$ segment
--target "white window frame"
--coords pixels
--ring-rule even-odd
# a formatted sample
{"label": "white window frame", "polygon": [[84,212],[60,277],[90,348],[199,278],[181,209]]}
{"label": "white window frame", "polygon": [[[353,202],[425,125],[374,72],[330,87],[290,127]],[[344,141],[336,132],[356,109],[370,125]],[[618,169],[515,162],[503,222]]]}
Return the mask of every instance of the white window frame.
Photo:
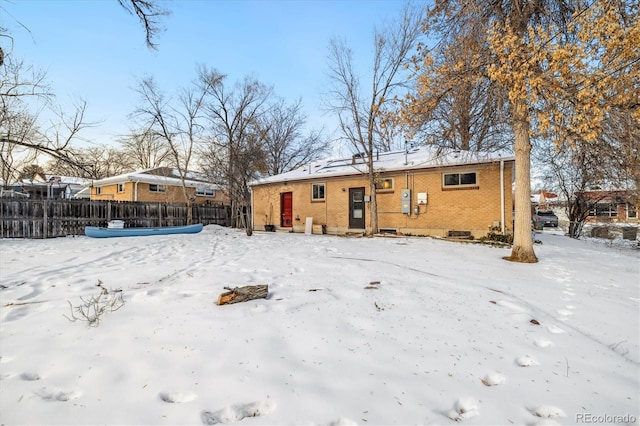
{"label": "white window frame", "polygon": [[[460,172],[444,173],[442,175],[442,188],[456,188],[475,187],[479,186],[478,177],[478,171],[458,171]],[[472,183],[462,183],[462,175],[471,175],[472,173],[475,177],[474,182]],[[456,181],[457,179],[457,184],[447,184],[447,176],[457,176]]]}
{"label": "white window frame", "polygon": [[[155,193],[166,193],[167,189],[165,185],[155,184],[149,184],[149,191]],[[155,187],[155,189],[152,188]]]}
{"label": "white window frame", "polygon": [[638,218],[638,212],[636,206],[629,202],[627,202],[626,205],[627,218],[629,219],[633,219]]}
{"label": "white window frame", "polygon": [[96,188],[96,195],[102,195],[102,187],[98,186],[94,188]]}
{"label": "white window frame", "polygon": [[[612,218],[618,217],[617,203],[608,201],[603,201],[595,204],[589,211],[588,215],[589,217]],[[609,208],[606,210],[598,206],[605,206],[605,205]]]}
{"label": "white window frame", "polygon": [[[326,199],[326,183],[324,182],[321,182],[317,183],[312,183],[311,186],[311,201],[325,201]],[[316,197],[316,192],[315,188],[322,188],[322,197]]]}
{"label": "white window frame", "polygon": [[196,188],[195,193],[196,196],[207,197],[215,197],[215,189],[207,188]]}
{"label": "white window frame", "polygon": [[125,191],[125,183],[118,183],[117,186],[117,192],[120,193],[124,193]]}

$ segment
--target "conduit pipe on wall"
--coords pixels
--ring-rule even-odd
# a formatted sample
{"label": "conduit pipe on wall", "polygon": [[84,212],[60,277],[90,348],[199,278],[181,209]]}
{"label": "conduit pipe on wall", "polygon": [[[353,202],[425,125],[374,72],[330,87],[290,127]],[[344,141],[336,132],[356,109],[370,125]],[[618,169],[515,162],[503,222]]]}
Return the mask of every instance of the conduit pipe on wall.
{"label": "conduit pipe on wall", "polygon": [[501,208],[501,232],[504,236],[505,232],[505,200],[504,169],[504,161],[502,158],[500,161],[500,188],[501,204],[500,202]]}

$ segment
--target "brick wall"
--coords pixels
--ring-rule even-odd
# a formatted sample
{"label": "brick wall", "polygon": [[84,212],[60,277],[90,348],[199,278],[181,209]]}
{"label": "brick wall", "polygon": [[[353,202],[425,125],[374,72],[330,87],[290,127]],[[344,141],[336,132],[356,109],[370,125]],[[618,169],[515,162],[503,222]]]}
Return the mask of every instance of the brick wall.
{"label": "brick wall", "polygon": [[[118,192],[118,185],[116,184],[101,186],[101,195],[98,195],[96,187],[91,188],[91,200],[131,201],[160,202],[185,202],[181,186],[166,186],[166,192],[151,192],[149,183],[137,183],[137,201],[136,198],[136,186],[135,182],[124,182],[124,192]],[[205,203],[208,201],[215,204],[228,204],[228,198],[223,191],[216,190],[214,197],[197,196],[194,203]],[[195,188],[188,186],[187,191],[190,196],[195,195]]]}
{"label": "brick wall", "polygon": [[[420,235],[446,236],[450,230],[470,231],[476,237],[485,236],[495,222],[501,222],[500,201],[500,162],[481,165],[381,174],[380,179],[393,179],[393,188],[377,191],[379,229],[394,229],[405,234]],[[280,193],[291,192],[293,196],[294,231],[303,232],[306,217],[312,217],[315,225],[325,225],[328,233],[342,234],[348,232],[349,206],[349,188],[365,187],[365,194],[371,195],[366,175],[318,179],[280,184],[253,186],[253,203],[254,225],[259,231],[266,224],[280,225]],[[512,232],[512,162],[506,162],[504,171],[505,209],[504,215],[506,232]],[[443,173],[460,173],[477,172],[477,185],[451,189],[443,187]],[[325,201],[311,201],[311,184],[322,182],[326,184]],[[401,191],[404,187],[411,190],[411,215],[401,213]],[[415,214],[413,209],[417,204],[417,193],[427,193],[427,204],[418,206],[419,214]],[[370,226],[370,203],[366,203],[366,227]]]}

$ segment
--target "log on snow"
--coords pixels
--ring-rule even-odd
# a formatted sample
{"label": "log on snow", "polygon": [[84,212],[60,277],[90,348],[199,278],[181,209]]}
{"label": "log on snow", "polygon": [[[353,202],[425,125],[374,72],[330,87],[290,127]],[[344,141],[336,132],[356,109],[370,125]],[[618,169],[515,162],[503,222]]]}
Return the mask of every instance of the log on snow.
{"label": "log on snow", "polygon": [[233,289],[226,288],[230,291],[220,294],[217,301],[217,305],[221,305],[237,303],[262,298],[266,298],[268,295],[268,285],[257,285],[251,286],[237,287]]}

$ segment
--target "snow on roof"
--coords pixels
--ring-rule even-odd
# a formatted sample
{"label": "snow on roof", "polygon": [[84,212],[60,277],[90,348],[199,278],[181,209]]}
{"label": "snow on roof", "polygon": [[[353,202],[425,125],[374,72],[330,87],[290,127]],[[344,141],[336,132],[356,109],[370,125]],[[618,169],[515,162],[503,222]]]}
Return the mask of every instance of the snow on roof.
{"label": "snow on roof", "polygon": [[45,174],[44,177],[46,182],[50,182],[54,181],[58,183],[64,184],[85,185],[91,182],[91,179],[81,178],[79,177],[65,176],[49,174]]}
{"label": "snow on roof", "polygon": [[[129,173],[109,177],[93,181],[92,186],[101,186],[125,182],[137,182],[166,185],[181,185],[180,175],[177,169],[159,168],[153,169],[144,169]],[[186,172],[185,186],[210,189],[219,189],[219,186],[207,181],[205,176],[196,172]]]}
{"label": "snow on roof", "polygon": [[[414,170],[470,164],[488,163],[503,160],[515,160],[511,152],[491,153],[484,153],[454,150],[431,146],[422,146],[410,149],[376,154],[374,161],[374,169],[379,172]],[[356,175],[367,173],[366,157],[362,154],[356,154],[350,158],[320,160],[311,162],[297,169],[277,175],[262,178],[251,182],[249,186],[254,186],[271,183],[315,179],[326,177]]]}

